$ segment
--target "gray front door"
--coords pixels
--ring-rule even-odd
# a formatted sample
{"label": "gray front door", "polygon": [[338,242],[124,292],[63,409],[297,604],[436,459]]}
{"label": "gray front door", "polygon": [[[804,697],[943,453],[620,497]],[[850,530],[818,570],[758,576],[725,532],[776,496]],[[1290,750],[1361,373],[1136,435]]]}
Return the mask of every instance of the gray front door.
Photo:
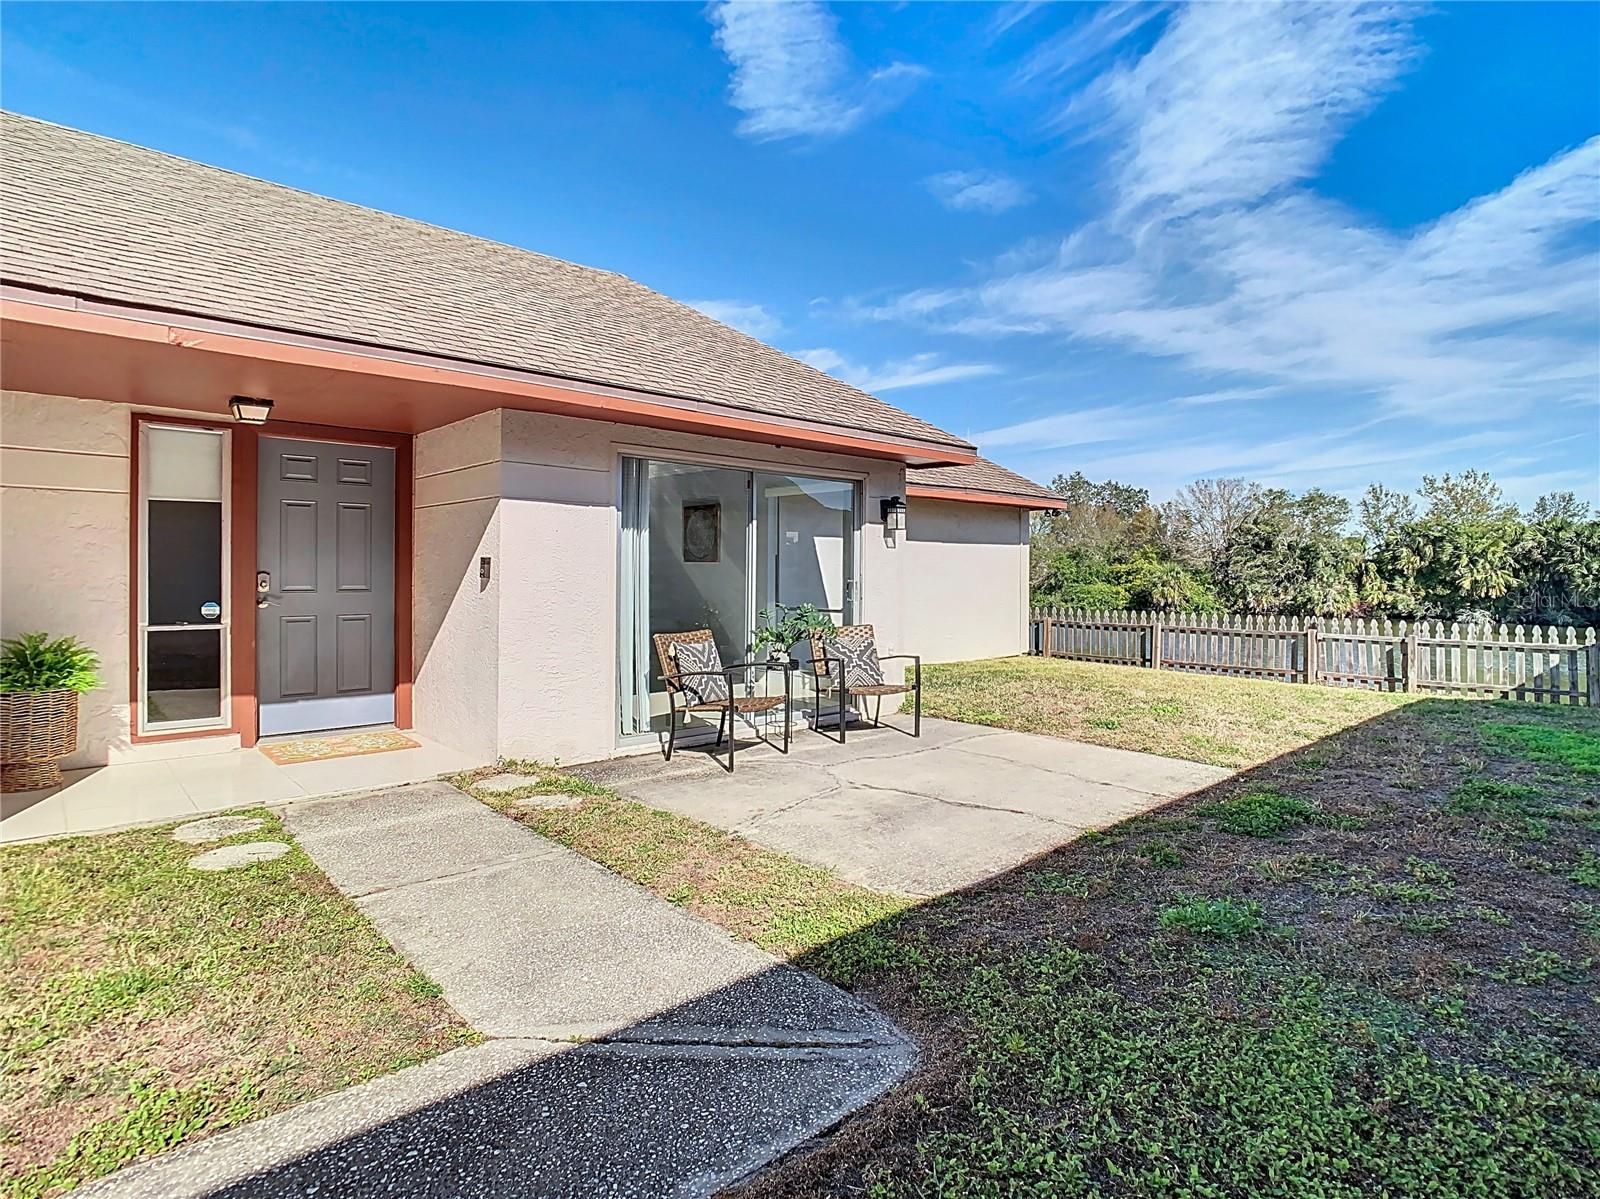
{"label": "gray front door", "polygon": [[262,436],[259,443],[258,562],[258,672],[259,732],[266,735],[390,723],[394,720],[394,454],[392,449]]}

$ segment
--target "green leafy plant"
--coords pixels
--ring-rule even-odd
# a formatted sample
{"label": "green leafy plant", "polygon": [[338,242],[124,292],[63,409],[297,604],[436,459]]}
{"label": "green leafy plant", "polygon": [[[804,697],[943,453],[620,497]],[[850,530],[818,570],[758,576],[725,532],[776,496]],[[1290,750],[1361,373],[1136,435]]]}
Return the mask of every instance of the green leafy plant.
{"label": "green leafy plant", "polygon": [[1201,807],[1200,814],[1212,816],[1224,830],[1239,835],[1259,837],[1272,837],[1303,823],[1316,812],[1310,804],[1267,787],[1258,787],[1227,800]]}
{"label": "green leafy plant", "polygon": [[773,608],[762,609],[758,614],[758,626],[752,641],[752,651],[756,653],[775,650],[785,653],[796,643],[808,639],[812,634],[834,628],[832,618],[810,603],[799,605],[777,605]]}
{"label": "green leafy plant", "polygon": [[1158,919],[1159,928],[1168,929],[1180,929],[1200,936],[1224,938],[1236,938],[1265,928],[1265,922],[1260,913],[1260,905],[1254,902],[1240,902],[1225,898],[1194,898],[1184,903],[1164,909]]}
{"label": "green leafy plant", "polygon": [[84,693],[100,686],[98,654],[74,639],[66,636],[51,641],[45,633],[29,633],[0,643],[0,692],[38,692],[65,689]]}

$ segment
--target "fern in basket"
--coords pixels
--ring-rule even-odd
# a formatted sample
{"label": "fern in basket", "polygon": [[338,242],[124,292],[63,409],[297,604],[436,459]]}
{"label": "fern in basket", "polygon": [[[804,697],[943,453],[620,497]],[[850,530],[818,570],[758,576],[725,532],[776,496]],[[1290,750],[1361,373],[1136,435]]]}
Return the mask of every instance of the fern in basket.
{"label": "fern in basket", "polygon": [[43,633],[29,633],[0,643],[0,693],[19,692],[40,692],[64,689],[82,693],[100,686],[98,654],[70,636],[51,640]]}

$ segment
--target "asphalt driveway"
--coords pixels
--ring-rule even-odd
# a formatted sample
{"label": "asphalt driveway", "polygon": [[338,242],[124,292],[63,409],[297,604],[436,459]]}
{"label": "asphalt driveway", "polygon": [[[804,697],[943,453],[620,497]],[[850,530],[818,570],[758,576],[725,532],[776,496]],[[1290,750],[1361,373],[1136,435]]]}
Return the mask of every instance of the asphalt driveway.
{"label": "asphalt driveway", "polygon": [[633,799],[734,831],[760,844],[835,870],[850,881],[881,890],[921,896],[939,895],[982,880],[1040,853],[1224,779],[1230,772],[1221,768],[1047,737],[927,718],[920,740],[895,727],[853,727],[844,746],[822,733],[800,730],[787,757],[759,743],[740,749],[733,775],[705,752],[679,752],[670,764],[653,755],[595,763],[574,770]]}

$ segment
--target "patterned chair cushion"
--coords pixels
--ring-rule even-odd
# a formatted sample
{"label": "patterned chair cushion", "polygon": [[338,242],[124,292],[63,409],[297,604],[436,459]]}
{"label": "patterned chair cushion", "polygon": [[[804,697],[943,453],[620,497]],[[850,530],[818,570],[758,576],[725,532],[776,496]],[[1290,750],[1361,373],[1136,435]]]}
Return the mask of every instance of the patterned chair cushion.
{"label": "patterned chair cushion", "polygon": [[873,638],[867,630],[847,628],[825,636],[824,645],[828,658],[842,663],[846,687],[881,685],[885,680]]}
{"label": "patterned chair cushion", "polygon": [[[723,671],[723,665],[715,641],[708,640],[699,642],[677,642],[672,650],[676,671],[680,674],[690,674],[700,671]],[[686,678],[681,684],[690,704],[725,704],[730,695],[726,676],[718,674]]]}

